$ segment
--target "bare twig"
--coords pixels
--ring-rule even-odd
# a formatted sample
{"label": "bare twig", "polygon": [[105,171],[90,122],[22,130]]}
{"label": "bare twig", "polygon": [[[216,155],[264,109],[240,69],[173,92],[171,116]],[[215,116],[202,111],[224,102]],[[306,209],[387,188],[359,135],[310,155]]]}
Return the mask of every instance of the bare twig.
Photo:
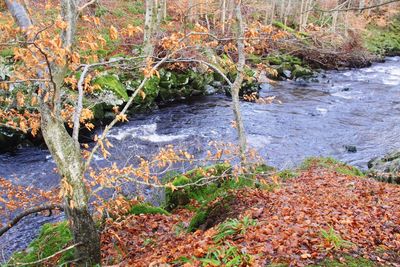
{"label": "bare twig", "polygon": [[49,260],[54,257],[72,249],[80,245],[81,245],[81,243],[77,243],[77,244],[72,245],[65,248],[55,253],[54,254],[47,257],[33,262],[25,263],[16,263],[11,266],[31,266],[38,265],[36,264],[42,263]]}
{"label": "bare twig", "polygon": [[321,13],[339,12],[355,11],[359,11],[361,12],[365,10],[372,9],[387,5],[393,3],[400,2],[400,0],[389,0],[389,1],[373,5],[368,6],[361,8],[357,8],[357,7],[341,9],[342,8],[336,8],[328,10],[314,8],[306,11],[304,13],[312,11],[323,12]]}
{"label": "bare twig", "polygon": [[[100,144],[106,137],[108,133],[115,124],[120,120],[117,116],[109,125],[107,125],[102,134],[99,138],[98,141],[91,151],[85,164],[85,170],[89,167],[94,155],[98,149],[100,145]],[[133,102],[135,98],[138,94],[143,88],[146,82],[148,81],[149,77],[145,77],[129,99],[127,103],[123,109],[119,114],[120,115],[125,115],[127,111]],[[157,70],[170,56],[174,54],[175,53],[171,53],[158,62],[157,63],[152,69],[151,72]]]}
{"label": "bare twig", "polygon": [[78,8],[78,12],[82,12],[83,10],[91,5],[95,4],[97,1],[98,0],[92,0],[90,1]]}

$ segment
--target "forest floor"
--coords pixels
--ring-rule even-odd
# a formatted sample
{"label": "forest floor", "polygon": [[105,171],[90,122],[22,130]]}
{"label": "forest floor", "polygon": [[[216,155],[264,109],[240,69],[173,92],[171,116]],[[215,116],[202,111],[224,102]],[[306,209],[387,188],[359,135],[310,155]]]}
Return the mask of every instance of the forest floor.
{"label": "forest floor", "polygon": [[[273,189],[267,190],[252,188],[241,189],[234,192],[235,201],[229,203],[236,219],[229,219],[205,231],[201,230],[190,233],[186,230],[194,214],[193,210],[183,208],[175,210],[171,215],[152,214],[131,215],[120,221],[108,222],[102,234],[102,255],[104,265],[119,263],[123,266],[400,266],[400,186],[379,182],[368,178],[342,174],[332,169],[314,165],[300,173],[296,178],[289,179]],[[161,265],[165,263],[172,265]]]}

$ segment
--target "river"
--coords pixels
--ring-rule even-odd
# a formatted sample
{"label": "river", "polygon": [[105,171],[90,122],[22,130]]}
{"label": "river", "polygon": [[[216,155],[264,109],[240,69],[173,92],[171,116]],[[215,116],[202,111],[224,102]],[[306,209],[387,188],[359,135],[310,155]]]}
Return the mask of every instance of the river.
{"label": "river", "polygon": [[[330,156],[365,170],[368,162],[372,157],[381,156],[400,147],[400,57],[387,58],[386,63],[377,63],[368,68],[343,71],[330,71],[322,74],[312,81],[284,81],[272,86],[264,84],[260,93],[262,97],[275,96],[278,101],[268,105],[242,102],[243,115],[249,143],[252,147],[256,148],[267,164],[282,169],[296,166],[306,158],[312,156]],[[129,161],[135,156],[147,157],[168,143],[187,148],[201,156],[210,141],[235,142],[235,129],[230,126],[233,118],[229,98],[221,95],[213,95],[182,103],[173,103],[151,113],[132,116],[129,122],[115,128],[110,132],[110,140],[114,146],[111,159],[105,160],[99,156],[94,163],[103,166],[114,160],[121,165]],[[49,190],[58,184],[59,179],[54,172],[54,163],[46,150],[35,147],[19,148],[11,153],[0,154],[0,176],[9,179],[18,184],[29,185]],[[6,234],[0,238],[0,262],[8,257],[12,251],[23,248],[37,235],[38,230],[43,223],[63,219],[61,215],[55,217],[47,217],[33,216],[26,218]],[[356,152],[347,150],[346,146],[356,147]]]}

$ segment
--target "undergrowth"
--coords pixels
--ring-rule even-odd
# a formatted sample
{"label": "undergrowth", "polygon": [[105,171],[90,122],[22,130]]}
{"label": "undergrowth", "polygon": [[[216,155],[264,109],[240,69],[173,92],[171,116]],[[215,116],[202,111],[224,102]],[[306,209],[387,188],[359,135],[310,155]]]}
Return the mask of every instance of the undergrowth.
{"label": "undergrowth", "polygon": [[[38,265],[32,265],[28,263],[37,261],[55,254],[56,253],[70,245],[72,239],[72,235],[68,226],[68,222],[60,222],[62,223],[51,224],[47,224],[43,225],[37,238],[29,244],[28,248],[24,251],[15,253],[11,258],[8,266],[16,266],[20,265],[31,266],[43,266],[44,262]],[[67,266],[66,263],[72,261],[74,258],[74,254],[75,250],[71,249],[61,254],[61,256],[52,258],[52,264],[59,266]]]}

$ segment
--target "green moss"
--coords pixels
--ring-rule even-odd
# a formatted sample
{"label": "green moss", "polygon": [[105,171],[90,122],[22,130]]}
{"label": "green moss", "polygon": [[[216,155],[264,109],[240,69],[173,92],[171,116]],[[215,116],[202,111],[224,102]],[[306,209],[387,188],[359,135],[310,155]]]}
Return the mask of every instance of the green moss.
{"label": "green moss", "polygon": [[194,216],[191,220],[190,223],[188,227],[188,232],[192,232],[199,228],[200,226],[204,224],[207,218],[208,218],[209,212],[208,210],[199,210]]}
{"label": "green moss", "polygon": [[225,193],[220,193],[220,199],[217,201],[204,204],[199,208],[189,224],[188,231],[192,232],[200,228],[204,230],[208,229],[220,223],[222,223],[226,220],[230,218],[235,218],[239,215],[237,210],[233,208],[236,202],[236,196],[232,193],[223,192]]}
{"label": "green moss", "polygon": [[370,260],[359,257],[349,256],[351,255],[346,255],[342,257],[341,256],[341,260],[335,259],[329,259],[325,260],[318,264],[313,265],[309,265],[309,267],[361,267],[359,266],[366,267],[370,267],[379,266]]}
{"label": "green moss", "polygon": [[281,29],[290,33],[295,33],[296,31],[292,28],[279,21],[275,21],[273,22],[273,26],[274,26],[280,29]]}
{"label": "green moss", "polygon": [[292,74],[293,79],[294,78],[305,77],[309,77],[313,75],[313,71],[311,69],[295,64],[294,67]]}
{"label": "green moss", "polygon": [[277,173],[279,174],[277,174],[279,178],[280,178],[284,181],[295,178],[299,176],[299,173],[289,169],[285,169],[287,170],[283,170],[279,172]]}
{"label": "green moss", "polygon": [[337,172],[346,175],[364,177],[365,175],[364,173],[355,167],[346,164],[329,157],[324,158],[324,157],[319,158],[317,157],[310,157],[312,158],[308,158],[301,164],[300,169],[305,170],[311,168],[312,166],[316,166],[325,168],[332,169]]}
{"label": "green moss", "polygon": [[[311,77],[314,73],[308,65],[303,62],[300,58],[291,55],[285,54],[272,54],[264,59],[265,63],[266,63],[274,67],[278,73],[278,77],[294,78],[305,77]],[[287,77],[286,71],[290,71],[290,77]],[[269,78],[274,78],[273,76]]]}
{"label": "green moss", "polygon": [[300,65],[304,64],[303,63],[300,58],[291,55],[285,54],[272,54],[267,57],[266,56],[266,61],[271,65],[280,65],[284,63],[288,63],[291,65],[296,65],[294,64]]}
{"label": "green moss", "polygon": [[[167,210],[172,210],[179,206],[183,206],[189,204],[190,200],[193,199],[197,200],[200,203],[206,203],[215,198],[223,188],[232,186],[229,182],[229,180],[221,182],[219,181],[210,183],[206,185],[198,186],[200,185],[193,185],[189,186],[176,190],[172,191],[171,189],[166,189],[166,202],[165,206]],[[180,186],[185,185],[191,183],[195,183],[204,177],[204,173],[211,173],[215,176],[219,176],[229,171],[230,166],[225,164],[218,164],[213,166],[207,167],[197,168],[188,172],[187,173],[175,176],[170,176],[164,179],[167,183],[171,182],[175,186]]]}
{"label": "green moss", "polygon": [[267,174],[276,171],[276,169],[274,167],[266,165],[267,164],[259,164],[257,165],[252,167],[252,168],[251,172],[257,174]]}
{"label": "green moss", "polygon": [[96,78],[93,82],[95,84],[99,85],[102,89],[109,90],[113,92],[124,100],[127,101],[129,98],[125,87],[119,80],[116,76],[112,75],[104,75]]}
{"label": "green moss", "polygon": [[132,206],[129,212],[129,214],[137,215],[144,214],[157,214],[170,215],[170,213],[160,207],[155,207],[149,204],[145,204],[141,203],[142,204],[139,204]]}
{"label": "green moss", "polygon": [[[38,237],[33,241],[31,243],[26,250],[22,252],[18,252],[13,255],[10,261],[10,265],[21,263],[27,263],[36,261],[52,255],[57,252],[68,246],[72,239],[72,236],[67,222],[60,222],[62,223],[51,224],[47,224],[43,225],[40,232]],[[66,262],[70,261],[74,259],[74,248],[68,251],[63,253],[58,261],[58,264],[61,265]]]}

